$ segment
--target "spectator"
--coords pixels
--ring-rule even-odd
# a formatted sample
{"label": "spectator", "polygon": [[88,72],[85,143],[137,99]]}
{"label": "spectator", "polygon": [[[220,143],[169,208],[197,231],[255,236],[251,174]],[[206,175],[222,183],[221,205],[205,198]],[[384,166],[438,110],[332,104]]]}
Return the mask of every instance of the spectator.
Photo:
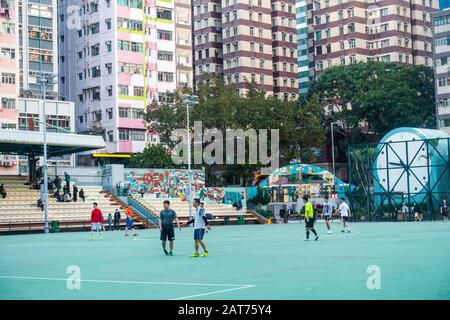
{"label": "spectator", "polygon": [[72,201],[72,197],[71,197],[70,193],[65,193],[63,196],[63,201],[66,202],[70,202]]}
{"label": "spectator", "polygon": [[58,190],[54,193],[54,196],[57,200],[57,202],[62,202],[63,200]]}
{"label": "spectator", "polygon": [[77,202],[78,190],[78,189],[74,183],[73,188],[73,201],[76,202]]}
{"label": "spectator", "polygon": [[79,196],[83,201],[84,203],[85,201],[85,194],[83,189],[81,187],[81,190],[79,192]]}
{"label": "spectator", "polygon": [[413,207],[414,209],[414,218],[416,222],[420,222],[421,221],[420,216],[420,208],[415,202]]}
{"label": "spectator", "polygon": [[139,188],[139,193],[141,194],[141,198],[143,198],[145,193],[144,185],[143,187],[142,184]]}
{"label": "spectator", "polygon": [[69,174],[66,172],[64,172],[64,174],[66,185],[69,189],[70,187],[70,182],[71,178]]}
{"label": "spectator", "polygon": [[5,199],[7,195],[6,190],[3,183],[2,185],[1,183],[0,188],[0,194],[4,200],[4,197]]}
{"label": "spectator", "polygon": [[401,211],[403,216],[403,220],[404,220],[408,217],[406,216],[409,215],[409,209],[407,205],[405,204],[407,203],[403,203]]}
{"label": "spectator", "polygon": [[65,185],[63,188],[63,197],[65,194],[69,194],[71,197],[70,188],[68,185]]}
{"label": "spectator", "polygon": [[109,230],[111,231],[112,229],[112,216],[110,213],[108,216],[107,222],[108,221]]}
{"label": "spectator", "polygon": [[121,215],[119,209],[116,209],[114,215],[114,229],[116,230],[120,230],[120,223]]}
{"label": "spectator", "polygon": [[47,184],[48,190],[46,190],[50,193],[53,193],[54,192],[53,188],[53,184],[50,177],[49,176],[47,180]]}
{"label": "spectator", "polygon": [[60,191],[61,187],[61,178],[58,176],[56,176],[53,182],[54,182],[56,188],[58,192]]}
{"label": "spectator", "polygon": [[40,199],[38,199],[37,203],[37,207],[41,208],[41,211],[45,210],[44,209],[44,202]]}

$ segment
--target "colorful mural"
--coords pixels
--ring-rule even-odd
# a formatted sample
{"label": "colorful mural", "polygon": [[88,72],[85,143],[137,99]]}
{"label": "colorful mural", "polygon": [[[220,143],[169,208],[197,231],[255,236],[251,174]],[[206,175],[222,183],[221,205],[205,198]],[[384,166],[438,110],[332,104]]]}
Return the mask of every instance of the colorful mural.
{"label": "colorful mural", "polygon": [[[188,170],[178,169],[125,169],[125,175],[124,179],[126,188],[128,189],[130,193],[138,193],[153,194],[156,196],[164,198],[170,198],[183,197],[187,189],[189,179]],[[199,195],[201,190],[205,187],[205,176],[203,170],[191,170],[192,174],[191,178],[193,191],[196,197]]]}

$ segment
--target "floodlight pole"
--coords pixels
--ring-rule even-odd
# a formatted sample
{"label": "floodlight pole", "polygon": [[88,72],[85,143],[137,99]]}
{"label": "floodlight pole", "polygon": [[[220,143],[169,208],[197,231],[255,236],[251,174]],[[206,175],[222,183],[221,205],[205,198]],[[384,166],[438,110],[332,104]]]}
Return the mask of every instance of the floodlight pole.
{"label": "floodlight pole", "polygon": [[336,123],[332,121],[331,124],[331,133],[332,151],[332,162],[333,180],[333,192],[336,192],[336,180],[335,161],[335,157],[334,138],[334,123]]}
{"label": "floodlight pole", "polygon": [[49,232],[48,213],[48,185],[47,180],[48,182],[47,161],[47,146],[46,117],[46,107],[45,103],[46,93],[46,87],[47,79],[43,78],[45,79],[41,82],[43,85],[43,101],[42,106],[43,112],[42,110],[43,119],[44,125],[43,123],[44,155],[44,164],[43,168],[44,174],[44,199],[41,200],[44,201],[44,209],[45,225],[44,229],[46,234],[50,233]]}
{"label": "floodlight pole", "polygon": [[44,202],[44,230],[47,235],[49,232],[48,209],[48,181],[47,158],[47,135],[46,106],[45,102],[46,96],[46,86],[48,82],[53,82],[53,78],[57,76],[51,76],[48,74],[41,74],[41,78],[38,80],[43,86],[42,90],[43,92],[42,106],[43,126],[43,144],[44,150],[43,154],[44,160],[43,169],[44,181],[43,185],[44,192],[43,199],[40,200]]}
{"label": "floodlight pole", "polygon": [[189,192],[188,196],[189,202],[189,221],[192,217],[192,190],[191,169],[191,145],[190,132],[189,111],[189,107],[190,102],[189,101],[186,103],[187,117],[187,130],[188,150],[188,184],[189,184],[188,188]]}

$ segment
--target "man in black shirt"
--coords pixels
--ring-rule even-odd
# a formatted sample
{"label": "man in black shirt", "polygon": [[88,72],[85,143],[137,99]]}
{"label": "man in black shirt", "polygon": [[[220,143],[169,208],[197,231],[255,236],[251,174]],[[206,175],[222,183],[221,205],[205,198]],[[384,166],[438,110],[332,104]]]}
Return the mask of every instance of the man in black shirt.
{"label": "man in black shirt", "polygon": [[[165,254],[168,255],[173,256],[173,246],[174,246],[173,242],[175,239],[173,221],[175,220],[179,229],[181,230],[180,224],[177,216],[174,210],[170,209],[170,203],[167,199],[163,203],[164,209],[160,213],[160,225],[162,246]],[[170,248],[170,252],[167,251],[166,246],[166,242],[167,238],[169,240]]]}
{"label": "man in black shirt", "polygon": [[120,223],[121,215],[119,210],[117,208],[114,214],[114,230],[120,230]]}

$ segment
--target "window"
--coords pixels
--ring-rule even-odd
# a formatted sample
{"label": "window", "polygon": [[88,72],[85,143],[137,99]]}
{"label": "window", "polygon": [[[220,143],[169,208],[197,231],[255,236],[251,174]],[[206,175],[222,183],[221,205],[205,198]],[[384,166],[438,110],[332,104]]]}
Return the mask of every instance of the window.
{"label": "window", "polygon": [[100,71],[100,66],[94,66],[96,67],[92,67],[91,70],[92,78],[100,77],[101,72]]}
{"label": "window", "polygon": [[92,46],[91,47],[91,56],[95,56],[99,55],[99,50],[100,52],[99,47],[100,49],[99,45],[100,44],[96,44]]}
{"label": "window", "polygon": [[5,84],[15,84],[15,74],[13,73],[2,73],[2,83]]}
{"label": "window", "polygon": [[15,59],[15,49],[11,48],[2,48],[1,51],[1,55],[3,58],[10,59]]}
{"label": "window", "polygon": [[169,72],[158,72],[158,81],[165,82],[174,82],[173,73]]}
{"label": "window", "polygon": [[112,86],[110,85],[108,86],[106,86],[107,95],[111,97],[113,93]]}
{"label": "window", "polygon": [[112,42],[110,41],[106,41],[105,43],[107,50],[107,52],[111,52],[112,50]]}
{"label": "window", "polygon": [[143,44],[140,42],[131,42],[131,51],[136,52],[143,52]]}
{"label": "window", "polygon": [[107,30],[111,30],[111,19],[106,19],[105,21],[107,28]]}
{"label": "window", "polygon": [[172,11],[168,9],[164,8],[157,8],[157,18],[162,19],[168,20],[172,20]]}
{"label": "window", "polygon": [[171,31],[159,30],[157,32],[157,36],[158,40],[166,40],[171,41],[172,39],[172,33]]}
{"label": "window", "polygon": [[95,34],[99,32],[100,30],[100,28],[99,23],[94,23],[90,25],[91,34]]}
{"label": "window", "polygon": [[144,96],[144,88],[140,86],[134,86],[134,96]]}
{"label": "window", "polygon": [[356,43],[355,39],[349,39],[349,47],[351,48],[355,48],[356,44]]}
{"label": "window", "polygon": [[15,109],[16,100],[13,98],[2,98],[1,101],[1,105],[2,109]]}
{"label": "window", "polygon": [[167,51],[158,51],[158,60],[165,61],[173,61],[173,52]]}
{"label": "window", "polygon": [[118,86],[119,90],[119,95],[128,95],[129,93],[128,89],[129,91],[129,89],[127,85],[120,85]]}
{"label": "window", "polygon": [[130,43],[128,41],[122,40],[118,40],[118,49],[120,50],[129,51],[129,47]]}
{"label": "window", "polygon": [[112,74],[112,63],[107,63],[106,62],[105,67],[107,70],[107,72],[108,74]]}

